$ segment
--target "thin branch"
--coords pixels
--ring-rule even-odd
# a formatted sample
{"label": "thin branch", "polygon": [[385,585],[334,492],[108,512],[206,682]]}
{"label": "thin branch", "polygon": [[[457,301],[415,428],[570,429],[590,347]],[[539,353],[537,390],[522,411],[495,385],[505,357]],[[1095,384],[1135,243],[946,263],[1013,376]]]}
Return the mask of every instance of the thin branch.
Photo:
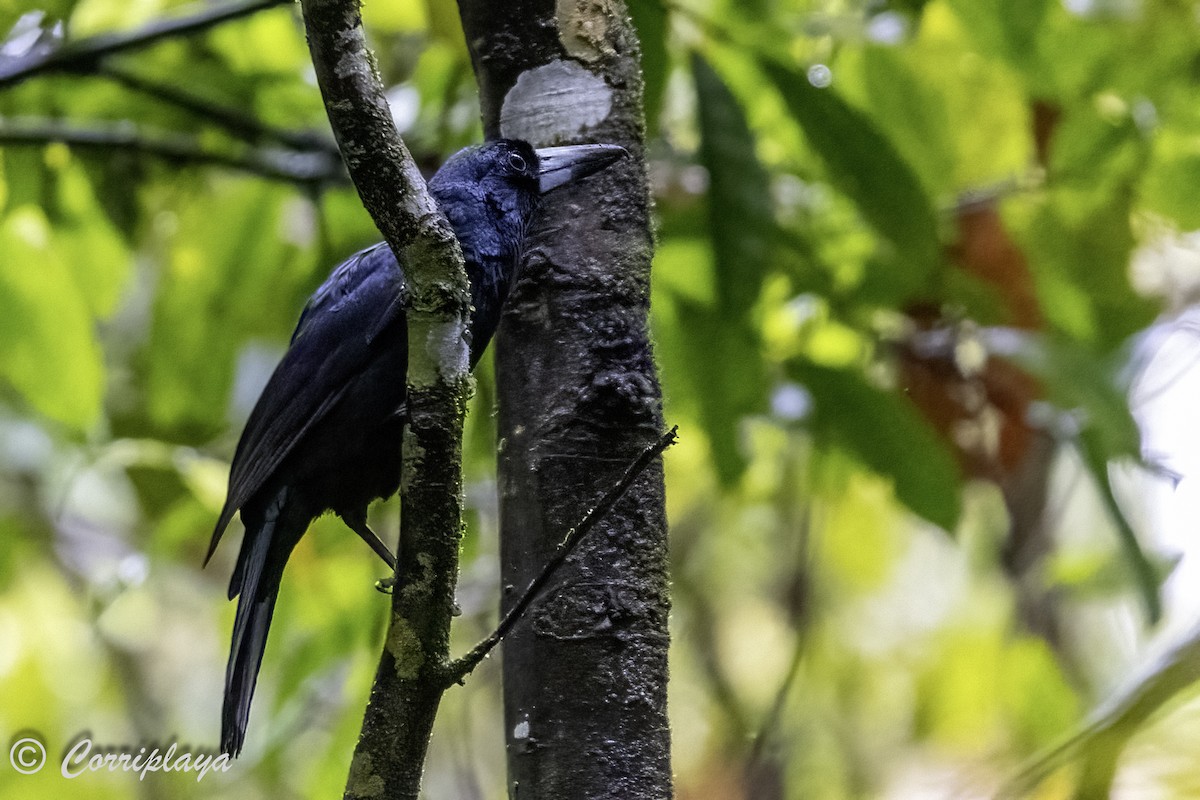
{"label": "thin branch", "polygon": [[[1083,759],[1084,768],[1081,772],[1080,785],[1099,791],[1111,780],[1116,761],[1129,739],[1163,708],[1200,681],[1200,624],[1170,644],[1164,653],[1136,671],[1115,693],[1096,708],[1082,725],[1053,746],[1036,755],[1002,786],[996,797],[1000,799],[1028,797],[1038,785],[1057,769],[1077,758]],[[1108,796],[1106,792],[1086,796]]]}
{"label": "thin branch", "polygon": [[312,131],[294,131],[270,125],[252,115],[233,107],[214,102],[176,86],[157,81],[118,65],[106,62],[98,67],[97,74],[110,79],[129,89],[188,112],[209,124],[222,128],[232,136],[252,144],[271,142],[300,151],[314,151],[341,158],[335,142]]}
{"label": "thin branch", "polygon": [[197,12],[180,17],[156,20],[134,31],[102,34],[67,43],[53,51],[15,59],[8,63],[0,63],[0,88],[11,86],[42,73],[85,70],[91,68],[101,59],[114,54],[148,46],[166,39],[188,35],[277,6],[290,5],[293,0],[237,0],[226,4],[200,6]]}
{"label": "thin branch", "polygon": [[621,479],[607,491],[601,499],[566,536],[553,557],[545,565],[539,575],[532,580],[521,596],[505,615],[493,632],[462,657],[449,664],[446,673],[446,686],[461,682],[514,627],[528,608],[547,586],[550,580],[587,535],[624,495],[633,483],[655,458],[676,442],[678,426],[674,426],[653,444],[647,447],[629,466]]}
{"label": "thin branch", "polygon": [[302,0],[303,17],[316,77],[338,146],[364,205],[401,265],[411,301],[406,306],[408,341],[425,343],[408,349],[408,421],[403,434],[404,467],[400,490],[403,513],[397,554],[403,569],[396,576],[400,588],[393,593],[388,634],[349,769],[344,798],[418,798],[428,744],[444,687],[440,679],[447,664],[462,522],[462,423],[470,379],[466,333],[470,297],[462,253],[454,232],[430,195],[421,174],[397,132],[380,79],[366,44],[358,0]]}
{"label": "thin branch", "polygon": [[118,150],[166,161],[173,164],[219,166],[251,174],[268,179],[304,185],[345,184],[347,179],[340,162],[333,156],[323,153],[297,153],[278,150],[256,149],[239,155],[206,149],[191,137],[165,134],[147,135],[132,124],[111,125],[104,127],[86,128],[65,124],[60,121],[37,119],[15,123],[0,119],[0,145],[19,146],[38,146],[59,142],[78,149]]}
{"label": "thin branch", "polygon": [[[810,548],[814,516],[817,512],[810,501],[804,502],[803,508],[797,511],[787,492],[780,492],[781,512],[785,519],[795,514],[794,522],[797,545],[797,561],[793,578],[802,588],[794,619],[795,640],[791,657],[783,679],[776,691],[770,707],[755,736],[747,761],[747,772],[751,774],[767,762],[772,738],[778,733],[787,701],[798,678],[809,641],[812,624],[812,602],[811,577],[813,570]],[[796,454],[797,445],[793,443],[792,456],[788,458],[781,481],[782,487],[795,485],[802,456]],[[794,533],[785,529],[784,534]]]}
{"label": "thin branch", "polygon": [[710,587],[698,584],[695,579],[683,571],[673,580],[673,592],[683,605],[689,608],[689,623],[686,636],[697,655],[700,672],[707,683],[707,690],[717,709],[724,717],[720,725],[724,742],[741,745],[749,740],[751,729],[749,714],[721,662],[718,653],[716,613]]}

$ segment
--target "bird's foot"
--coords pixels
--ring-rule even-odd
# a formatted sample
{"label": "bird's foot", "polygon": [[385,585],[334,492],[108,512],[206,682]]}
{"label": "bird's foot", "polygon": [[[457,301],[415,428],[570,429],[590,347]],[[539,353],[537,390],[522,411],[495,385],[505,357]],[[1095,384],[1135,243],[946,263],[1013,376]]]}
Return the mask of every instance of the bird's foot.
{"label": "bird's foot", "polygon": [[392,594],[397,583],[397,579],[395,575],[393,575],[377,580],[374,585],[377,591],[383,594],[390,595]]}

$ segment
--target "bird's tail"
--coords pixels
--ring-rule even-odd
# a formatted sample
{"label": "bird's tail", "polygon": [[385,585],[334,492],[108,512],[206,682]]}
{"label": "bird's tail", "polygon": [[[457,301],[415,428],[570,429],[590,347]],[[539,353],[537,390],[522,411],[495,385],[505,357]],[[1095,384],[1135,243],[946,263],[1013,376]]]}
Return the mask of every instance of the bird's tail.
{"label": "bird's tail", "polygon": [[260,525],[248,525],[242,547],[230,584],[230,597],[239,596],[233,631],[231,649],[227,667],[222,715],[221,750],[236,758],[243,746],[251,702],[266,643],[286,558],[297,536],[279,528],[287,490],[282,490],[268,509]]}

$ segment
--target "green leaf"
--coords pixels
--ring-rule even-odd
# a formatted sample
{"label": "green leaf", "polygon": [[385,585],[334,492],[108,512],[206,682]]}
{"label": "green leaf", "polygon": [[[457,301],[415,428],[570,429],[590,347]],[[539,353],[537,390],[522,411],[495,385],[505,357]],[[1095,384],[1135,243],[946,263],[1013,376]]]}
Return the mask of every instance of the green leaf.
{"label": "green leaf", "polygon": [[130,273],[131,257],[123,239],[103,213],[84,170],[78,163],[69,163],[60,171],[58,184],[60,219],[56,227],[56,241],[95,317],[104,318],[113,313]]}
{"label": "green leaf", "polygon": [[769,178],[756,156],[756,143],[740,106],[732,93],[708,63],[698,54],[693,54],[692,66],[697,88],[701,139],[700,156],[709,176],[708,200],[710,217],[710,233],[714,247],[718,304],[730,321],[741,320],[757,300],[770,260],[770,244],[775,226]]}
{"label": "green leaf", "polygon": [[462,26],[456,5],[451,3],[434,0],[425,0],[424,4],[429,30],[433,37],[454,46],[460,51],[465,50],[465,42]]}
{"label": "green leaf", "polygon": [[1095,429],[1083,431],[1079,439],[1080,447],[1084,463],[1099,488],[1104,505],[1116,526],[1122,551],[1127,562],[1132,571],[1137,590],[1142,600],[1150,624],[1155,624],[1161,619],[1162,611],[1160,592],[1162,583],[1166,576],[1162,574],[1143,550],[1135,532],[1122,511],[1115,497],[1108,470],[1109,459]]}
{"label": "green leaf", "polygon": [[427,27],[429,17],[425,4],[414,2],[404,3],[367,3],[362,6],[362,15],[364,24],[372,33],[392,34],[423,31]]}
{"label": "green leaf", "polygon": [[[997,797],[1032,797],[1034,787],[1073,759],[1082,758],[1086,783],[1091,781],[1090,773],[1105,776],[1110,780],[1116,763],[1128,741],[1166,706],[1200,681],[1200,627],[1194,627],[1173,642],[1166,651],[1125,680],[1112,694],[1097,705],[1078,728],[1025,763],[1018,773],[1010,778]],[[1080,793],[1075,796],[1100,797],[1108,795],[1107,784],[1101,794]]]}
{"label": "green leaf", "polygon": [[156,299],[152,332],[145,355],[147,360],[148,411],[154,424],[189,439],[209,436],[224,425],[236,355],[249,337],[256,335],[284,340],[295,323],[307,292],[314,288],[312,253],[284,240],[288,232],[282,220],[288,193],[279,187],[241,180],[220,183],[210,195],[193,197],[179,219]]}
{"label": "green leaf", "polygon": [[1127,187],[1119,187],[1112,192],[1058,192],[1051,202],[1037,212],[1025,237],[1026,251],[1038,255],[1032,262],[1041,309],[1055,328],[1081,340],[1092,343],[1097,351],[1111,350],[1151,322],[1158,311],[1157,303],[1134,293],[1129,283],[1128,265],[1135,242],[1130,223],[1133,192]]}
{"label": "green leaf", "polygon": [[696,53],[691,57],[698,98],[701,161],[709,173],[707,232],[712,244],[712,295],[706,291],[703,253],[680,251],[663,272],[686,277],[675,282],[679,322],[686,332],[680,339],[685,356],[683,360],[696,393],[700,416],[710,441],[719,478],[728,486],[740,476],[745,464],[737,444],[739,420],[766,408],[766,375],[759,332],[752,315],[771,261],[770,245],[775,229],[769,178],[756,156],[756,143],[737,99],[706,61]]}
{"label": "green leaf", "polygon": [[733,324],[708,308],[678,297],[676,303],[680,332],[677,340],[699,410],[700,419],[709,438],[717,474],[725,486],[731,485],[739,478],[745,466],[745,459],[738,445],[738,430],[741,419],[746,415],[764,410],[766,403],[766,371],[757,334],[748,324]]}
{"label": "green leaf", "polygon": [[1040,64],[1038,60],[1037,35],[1050,6],[1049,0],[951,0],[950,4],[974,38],[985,51],[1004,58],[1014,66],[1033,74]]}
{"label": "green leaf", "polygon": [[93,319],[83,292],[61,254],[53,245],[49,223],[40,210],[22,206],[0,221],[0,377],[12,385],[38,413],[78,430],[88,428],[100,414],[105,386],[103,356],[93,333]]}
{"label": "green leaf", "polygon": [[648,135],[652,137],[657,134],[665,95],[670,63],[667,47],[668,18],[665,4],[657,2],[632,2],[627,7],[637,32],[641,48],[641,61],[644,85],[643,93]]}
{"label": "green leaf", "polygon": [[1180,230],[1193,230],[1200,227],[1200,153],[1187,153],[1156,161],[1144,177],[1141,189],[1143,204],[1146,209],[1171,219]]}
{"label": "green leaf", "polygon": [[813,435],[822,443],[843,448],[876,473],[892,478],[896,497],[912,511],[948,531],[954,531],[962,510],[961,477],[953,456],[933,429],[907,400],[869,385],[862,374],[819,366],[806,361],[794,360],[788,364],[789,376],[805,386],[814,399],[814,412],[810,424]]}
{"label": "green leaf", "polygon": [[284,7],[260,12],[239,21],[237,25],[218,26],[208,34],[208,42],[236,72],[286,75],[305,68],[311,58],[302,36],[298,34],[293,11]]}
{"label": "green leaf", "polygon": [[948,192],[952,190],[955,157],[954,138],[941,88],[914,68],[922,62],[910,54],[893,47],[867,47],[863,53],[863,71],[872,115],[883,126],[902,155],[930,192]]}
{"label": "green leaf", "polygon": [[1140,433],[1129,407],[1127,391],[1119,376],[1124,359],[1104,356],[1066,338],[1029,336],[1012,355],[1015,361],[1031,371],[1045,386],[1050,401],[1056,406],[1076,414],[1083,425],[1077,438],[1083,462],[1094,479],[1105,507],[1117,528],[1122,549],[1151,622],[1157,621],[1161,614],[1160,586],[1164,576],[1142,549],[1135,533],[1119,507],[1109,478],[1108,463],[1115,459],[1140,459]]}
{"label": "green leaf", "polygon": [[1082,425],[1096,432],[1096,444],[1107,459],[1124,457],[1137,458],[1140,452],[1140,432],[1129,408],[1127,389],[1121,375],[1127,361],[1121,354],[1107,355],[1076,341],[1060,336],[1009,333],[1019,337],[1006,355],[1033,374],[1045,387],[1049,401],[1059,408],[1081,412]]}
{"label": "green leaf", "polygon": [[52,185],[54,174],[45,164],[43,148],[28,147],[30,148],[0,148],[0,157],[4,161],[3,174],[5,185],[4,198],[5,204],[4,208],[14,209],[27,205],[39,205],[46,200],[49,193],[47,187]]}
{"label": "green leaf", "polygon": [[894,245],[910,274],[914,290],[927,290],[939,257],[937,218],[933,206],[912,169],[868,116],[848,104],[831,89],[814,87],[803,74],[769,60],[760,60],[762,69],[783,97],[791,114],[802,128],[812,149],[823,160],[833,184],[853,201],[864,219],[879,233]]}

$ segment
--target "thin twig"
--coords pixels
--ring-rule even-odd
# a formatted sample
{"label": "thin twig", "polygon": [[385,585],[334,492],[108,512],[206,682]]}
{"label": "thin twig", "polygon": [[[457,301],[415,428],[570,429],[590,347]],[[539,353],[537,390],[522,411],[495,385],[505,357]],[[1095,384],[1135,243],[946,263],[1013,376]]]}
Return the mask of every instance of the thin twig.
{"label": "thin twig", "polygon": [[1082,758],[1086,767],[1082,773],[1080,786],[1095,778],[1097,759],[1102,760],[1105,769],[1110,770],[1130,738],[1157,713],[1200,680],[1200,624],[1173,641],[1162,654],[1140,668],[1092,712],[1081,726],[1045,751],[1036,755],[1002,786],[996,797],[1005,799],[1029,796],[1038,785],[1057,769],[1077,758]]}
{"label": "thin twig", "polygon": [[155,20],[134,31],[102,34],[67,43],[53,51],[15,59],[8,63],[0,63],[0,88],[11,86],[42,73],[90,69],[100,59],[118,53],[147,46],[169,38],[187,35],[277,6],[291,4],[292,0],[238,0],[222,5],[203,5],[195,13],[174,18]]}
{"label": "thin twig", "polygon": [[80,149],[122,150],[175,164],[220,166],[274,180],[305,185],[344,184],[349,182],[338,159],[326,153],[296,153],[288,151],[262,149],[252,150],[240,155],[205,149],[190,137],[163,134],[147,135],[131,124],[112,125],[100,128],[85,128],[64,124],[60,121],[39,119],[14,123],[0,119],[0,145],[37,146],[58,142]]}
{"label": "thin twig", "polygon": [[607,491],[601,499],[566,536],[551,559],[544,566],[540,574],[533,579],[517,601],[504,616],[494,631],[462,657],[450,663],[446,669],[446,686],[461,682],[513,628],[528,608],[546,587],[550,580],[587,535],[624,495],[633,483],[655,458],[676,442],[678,426],[674,426],[653,444],[647,447],[629,466],[621,479]]}
{"label": "thin twig", "polygon": [[97,74],[128,88],[192,114],[209,124],[222,128],[232,136],[251,144],[271,142],[300,151],[314,151],[341,158],[334,140],[310,131],[295,131],[273,126],[239,109],[214,102],[176,86],[151,79],[142,74],[112,63],[105,63],[98,67]]}
{"label": "thin twig", "polygon": [[[786,518],[798,514],[794,519],[798,556],[794,579],[800,583],[802,595],[794,618],[795,640],[788,667],[754,739],[747,761],[747,773],[751,772],[766,763],[772,738],[777,734],[787,701],[799,677],[804,656],[807,651],[812,623],[812,604],[811,576],[813,571],[810,548],[814,516],[817,512],[810,500],[804,503],[803,508],[797,511],[791,502],[783,500],[785,494],[781,493],[781,512]],[[784,487],[797,483],[796,471],[802,470],[801,457],[797,452],[797,445],[793,443],[781,482]],[[787,535],[794,532],[786,529]]]}

